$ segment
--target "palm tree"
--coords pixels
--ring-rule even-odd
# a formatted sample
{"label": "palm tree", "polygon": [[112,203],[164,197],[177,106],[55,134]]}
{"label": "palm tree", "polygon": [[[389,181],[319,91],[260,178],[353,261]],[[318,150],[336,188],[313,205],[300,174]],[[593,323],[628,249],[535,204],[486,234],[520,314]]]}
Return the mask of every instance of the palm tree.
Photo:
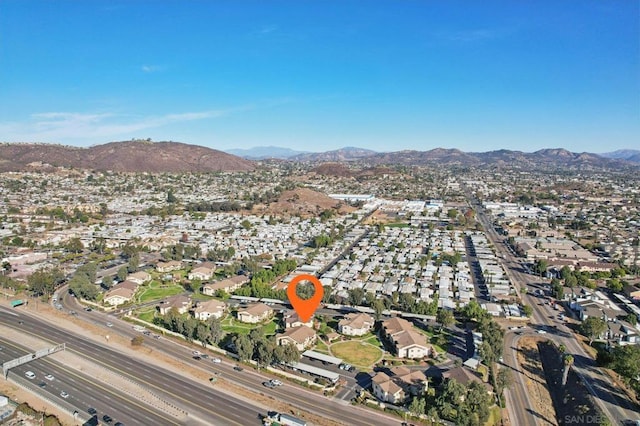
{"label": "palm tree", "polygon": [[564,366],[562,384],[563,388],[566,384],[568,378],[568,374],[570,369],[573,364],[574,360],[573,356],[571,354],[567,354],[564,358]]}

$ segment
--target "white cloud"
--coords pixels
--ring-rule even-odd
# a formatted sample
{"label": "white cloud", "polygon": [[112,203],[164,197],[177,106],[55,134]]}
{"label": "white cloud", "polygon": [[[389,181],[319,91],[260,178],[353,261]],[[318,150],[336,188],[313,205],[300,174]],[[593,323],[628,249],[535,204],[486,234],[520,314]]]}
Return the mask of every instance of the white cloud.
{"label": "white cloud", "polygon": [[161,71],[165,68],[164,67],[157,65],[142,65],[141,68],[142,71],[146,73],[151,73]]}
{"label": "white cloud", "polygon": [[109,138],[120,137],[131,138],[133,133],[143,130],[157,128],[176,123],[217,118],[239,111],[250,109],[252,107],[235,107],[237,108],[168,114],[155,116],[135,117],[105,113],[50,112],[33,114],[25,121],[0,122],[0,137],[3,141],[66,142],[71,140],[86,141],[104,140]]}

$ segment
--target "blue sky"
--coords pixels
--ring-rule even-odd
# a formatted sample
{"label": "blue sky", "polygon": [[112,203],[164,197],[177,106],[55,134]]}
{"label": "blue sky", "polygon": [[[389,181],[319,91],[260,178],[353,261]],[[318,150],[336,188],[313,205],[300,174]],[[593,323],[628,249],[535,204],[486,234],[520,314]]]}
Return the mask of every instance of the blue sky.
{"label": "blue sky", "polygon": [[443,147],[474,151],[505,149],[528,151],[559,146],[575,151],[603,152],[639,146],[640,134],[640,1],[526,1],[324,1],[172,1],[130,0],[52,1],[2,0],[0,11],[0,141],[48,142],[84,146],[134,138],[181,141],[221,149],[273,145],[314,152],[352,146],[384,151]]}

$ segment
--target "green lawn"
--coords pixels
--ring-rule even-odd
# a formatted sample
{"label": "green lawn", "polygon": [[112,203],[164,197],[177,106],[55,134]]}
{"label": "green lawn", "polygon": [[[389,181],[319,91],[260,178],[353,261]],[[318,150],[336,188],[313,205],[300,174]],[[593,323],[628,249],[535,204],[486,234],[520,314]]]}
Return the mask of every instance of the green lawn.
{"label": "green lawn", "polygon": [[485,426],[491,426],[496,425],[500,423],[501,415],[501,411],[499,407],[498,406],[494,406],[490,408],[490,414]]}
{"label": "green lawn", "polygon": [[322,340],[318,339],[315,347],[313,350],[314,350],[321,353],[328,354],[329,354],[329,350],[327,346]]}
{"label": "green lawn", "polygon": [[238,321],[229,314],[221,323],[223,330],[228,333],[233,333],[248,334],[252,330],[261,326],[262,326],[265,336],[273,335],[276,333],[277,327],[277,321],[275,319],[264,324],[246,324]]}
{"label": "green lawn", "polygon": [[156,309],[152,308],[138,313],[138,318],[144,321],[152,323],[156,313]]}
{"label": "green lawn", "polygon": [[355,341],[349,341],[345,342],[340,342],[336,343],[331,346],[331,351],[334,356],[341,358],[347,363],[364,368],[371,368],[374,363],[381,357],[382,353],[380,349],[365,342]]}
{"label": "green lawn", "polygon": [[166,297],[176,295],[184,292],[185,291],[183,287],[179,285],[171,284],[165,286],[153,280],[148,286],[144,286],[139,292],[138,296],[140,303],[144,303],[149,301],[158,300],[162,299]]}
{"label": "green lawn", "polygon": [[366,342],[374,346],[381,348],[383,348],[383,345],[377,337],[377,336],[374,335],[364,340]]}

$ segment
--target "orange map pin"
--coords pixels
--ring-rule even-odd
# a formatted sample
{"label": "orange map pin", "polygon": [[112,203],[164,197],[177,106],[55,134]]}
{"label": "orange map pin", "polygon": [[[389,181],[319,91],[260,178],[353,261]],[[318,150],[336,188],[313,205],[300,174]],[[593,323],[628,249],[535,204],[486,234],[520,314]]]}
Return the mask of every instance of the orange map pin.
{"label": "orange map pin", "polygon": [[[293,278],[287,288],[287,295],[290,302],[300,318],[304,322],[308,322],[318,307],[324,295],[324,290],[320,281],[314,276],[307,274],[302,274]],[[296,287],[300,281],[307,281],[312,283],[315,291],[312,297],[308,299],[301,299],[296,292]]]}

